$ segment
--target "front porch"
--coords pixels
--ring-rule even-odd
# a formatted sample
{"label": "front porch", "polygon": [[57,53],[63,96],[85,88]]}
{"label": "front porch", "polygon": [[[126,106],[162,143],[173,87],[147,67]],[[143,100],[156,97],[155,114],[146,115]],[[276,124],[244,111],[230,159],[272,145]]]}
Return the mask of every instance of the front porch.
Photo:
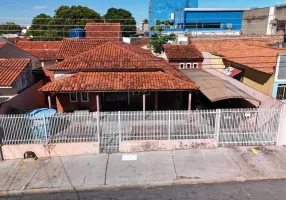
{"label": "front porch", "polygon": [[104,92],[98,93],[94,92],[72,93],[58,93],[48,96],[49,102],[51,97],[56,99],[55,104],[49,103],[49,106],[56,108],[58,112],[72,112],[80,110],[84,110],[92,112],[101,111],[141,111],[164,110],[190,110],[196,107],[195,102],[196,102],[192,97],[192,91],[150,91],[145,92]]}

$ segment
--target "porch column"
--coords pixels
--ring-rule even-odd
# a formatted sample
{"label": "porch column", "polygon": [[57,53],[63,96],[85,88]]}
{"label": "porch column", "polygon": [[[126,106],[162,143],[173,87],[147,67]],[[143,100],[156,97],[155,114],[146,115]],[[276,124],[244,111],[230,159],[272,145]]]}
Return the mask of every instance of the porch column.
{"label": "porch column", "polygon": [[158,92],[155,92],[155,110],[158,110]]}
{"label": "porch column", "polygon": [[100,109],[100,98],[99,94],[96,94],[96,102],[97,108],[97,112],[98,112],[102,111]]}
{"label": "porch column", "polygon": [[49,108],[52,108],[51,101],[51,97],[52,96],[48,95],[48,104]]}
{"label": "porch column", "polygon": [[188,100],[188,111],[191,111],[192,99],[192,93],[190,90]]}
{"label": "porch column", "polygon": [[147,111],[146,110],[146,96],[147,95],[143,94],[143,112]]}

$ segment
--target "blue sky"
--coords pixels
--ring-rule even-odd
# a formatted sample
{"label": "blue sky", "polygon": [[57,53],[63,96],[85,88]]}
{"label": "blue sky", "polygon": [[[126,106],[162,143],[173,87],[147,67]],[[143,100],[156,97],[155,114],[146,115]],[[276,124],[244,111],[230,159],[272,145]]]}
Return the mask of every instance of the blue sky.
{"label": "blue sky", "polygon": [[[87,6],[93,9],[103,15],[109,7],[123,8],[131,11],[133,15],[136,19],[137,23],[144,19],[148,17],[148,6],[149,0],[87,0],[45,0],[47,1],[39,0],[20,0],[14,1],[0,0],[0,22],[10,21],[14,21],[22,25],[30,23],[31,19],[38,14],[43,13],[53,15],[55,9],[61,5],[82,5]],[[272,6],[281,1],[282,0],[199,0],[199,7],[212,7],[216,8],[221,7],[231,7],[235,8],[240,7],[261,7]],[[16,18],[18,19],[11,19]]]}

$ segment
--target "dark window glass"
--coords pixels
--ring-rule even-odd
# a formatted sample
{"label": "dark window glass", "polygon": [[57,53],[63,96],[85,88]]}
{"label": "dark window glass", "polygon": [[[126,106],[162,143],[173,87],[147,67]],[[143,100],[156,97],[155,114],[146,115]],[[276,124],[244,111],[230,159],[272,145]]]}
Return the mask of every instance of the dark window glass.
{"label": "dark window glass", "polygon": [[201,23],[186,23],[186,28],[203,28],[203,24]]}
{"label": "dark window glass", "polygon": [[221,23],[206,23],[202,26],[205,28],[221,28]]}

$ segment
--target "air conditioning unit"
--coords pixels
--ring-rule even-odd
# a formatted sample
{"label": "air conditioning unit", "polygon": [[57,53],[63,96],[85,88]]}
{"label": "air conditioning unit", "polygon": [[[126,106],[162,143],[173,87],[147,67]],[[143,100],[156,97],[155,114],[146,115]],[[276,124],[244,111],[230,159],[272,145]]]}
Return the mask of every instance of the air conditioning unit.
{"label": "air conditioning unit", "polygon": [[226,29],[228,30],[232,30],[232,26],[233,28],[232,24],[226,24]]}

